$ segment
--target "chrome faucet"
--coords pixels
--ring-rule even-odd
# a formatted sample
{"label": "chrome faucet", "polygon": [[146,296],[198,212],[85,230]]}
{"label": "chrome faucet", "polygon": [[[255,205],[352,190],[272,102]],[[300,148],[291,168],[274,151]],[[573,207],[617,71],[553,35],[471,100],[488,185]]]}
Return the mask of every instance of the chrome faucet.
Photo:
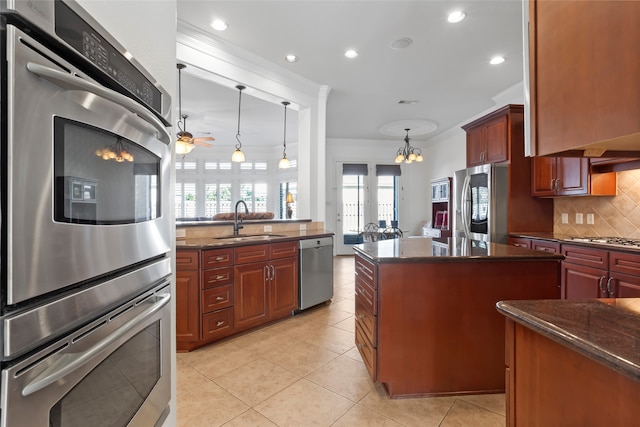
{"label": "chrome faucet", "polygon": [[238,215],[238,206],[243,203],[245,210],[245,214],[249,215],[249,211],[247,205],[243,200],[239,200],[236,204],[235,206],[234,217],[234,224],[233,235],[236,236],[239,234],[239,229],[243,228],[242,221],[241,217],[239,220]]}

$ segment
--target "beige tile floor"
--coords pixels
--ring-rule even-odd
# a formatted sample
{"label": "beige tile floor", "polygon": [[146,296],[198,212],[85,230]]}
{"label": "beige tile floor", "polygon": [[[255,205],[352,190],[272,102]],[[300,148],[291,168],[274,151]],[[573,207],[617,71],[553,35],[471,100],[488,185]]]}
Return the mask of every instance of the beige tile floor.
{"label": "beige tile floor", "polygon": [[178,426],[190,427],[301,426],[367,427],[392,426],[492,427],[505,425],[505,403],[503,394],[390,400],[385,395],[383,389],[372,382],[354,344],[354,257],[335,257],[334,262],[334,297],[332,301],[262,329],[217,343],[190,353],[178,353],[177,358],[177,410]]}

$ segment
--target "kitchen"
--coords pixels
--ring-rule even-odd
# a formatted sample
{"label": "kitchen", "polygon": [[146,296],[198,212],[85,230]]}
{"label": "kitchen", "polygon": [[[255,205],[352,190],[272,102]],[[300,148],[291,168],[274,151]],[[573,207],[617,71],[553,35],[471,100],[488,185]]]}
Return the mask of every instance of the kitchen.
{"label": "kitchen", "polygon": [[[135,21],[135,25],[124,26],[114,24],[122,22],[121,14],[98,2],[87,2],[86,7],[102,19],[104,17],[105,27],[109,21],[114,22],[112,31],[119,31],[118,36],[128,42],[126,46],[135,46],[137,35],[140,31],[140,25],[148,25],[149,33],[158,35],[166,43],[161,43],[151,46],[144,45],[136,55],[155,72],[164,86],[170,88],[174,87],[176,55],[167,55],[167,52],[173,51],[173,43],[171,39],[171,32],[158,31],[155,24]],[[464,151],[464,140],[460,137],[463,133],[458,129],[453,129],[449,135],[445,135],[434,141],[434,147],[430,156],[426,156],[425,170],[433,171],[423,175],[408,171],[404,177],[405,181],[426,182],[431,178],[449,175],[453,171],[463,166],[464,160],[460,157],[452,160],[451,151],[455,152],[461,156]],[[329,215],[323,215],[325,194],[331,192],[328,180],[319,180],[323,182],[316,184],[324,191],[311,192],[318,200],[308,200],[302,199],[300,203],[301,208],[300,217],[311,217],[323,220],[328,224],[333,223],[329,219]],[[408,206],[405,211],[422,212],[416,206],[427,206],[429,197],[423,197],[418,185],[409,192],[415,195],[407,202]],[[519,88],[515,88],[497,101],[497,105],[513,102],[519,103],[522,101]],[[153,12],[163,16],[166,21],[166,28],[173,28],[170,17],[172,5],[168,2],[162,2],[162,8]],[[318,172],[309,167],[309,175],[301,178],[301,182],[318,182],[317,177]],[[132,9],[131,16],[141,16],[141,4],[126,5]],[[416,220],[406,222],[414,225],[416,232],[427,218],[423,215]],[[558,214],[572,213],[572,204],[563,208]],[[312,158],[316,158],[315,154],[309,154],[306,165],[301,162],[301,166],[310,166]],[[578,206],[576,212],[589,213],[584,206]],[[328,166],[326,176],[333,176]],[[157,63],[162,60],[161,66],[149,66]],[[317,158],[325,158],[324,152]],[[311,199],[311,194],[302,196]],[[397,144],[393,143],[394,151]],[[450,165],[454,163],[453,167],[443,165]],[[598,217],[595,224],[599,224]],[[328,191],[324,192],[325,185]]]}

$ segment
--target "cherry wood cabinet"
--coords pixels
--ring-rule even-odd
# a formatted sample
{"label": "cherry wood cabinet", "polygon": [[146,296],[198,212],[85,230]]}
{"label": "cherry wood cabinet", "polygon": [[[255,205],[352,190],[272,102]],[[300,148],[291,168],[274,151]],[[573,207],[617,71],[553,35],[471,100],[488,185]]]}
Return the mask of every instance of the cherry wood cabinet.
{"label": "cherry wood cabinet", "polygon": [[532,164],[531,192],[533,196],[543,197],[558,196],[587,195],[596,195],[615,196],[617,191],[617,181],[615,172],[603,173],[590,173],[590,159],[573,157],[533,157]]}
{"label": "cherry wood cabinet", "polygon": [[467,167],[475,166],[485,164],[500,163],[509,160],[510,150],[511,143],[523,143],[522,135],[522,131],[518,132],[517,126],[522,123],[523,109],[523,105],[507,105],[507,106],[462,127],[467,133],[467,141],[466,145],[467,153]]}
{"label": "cherry wood cabinet", "polygon": [[280,318],[288,316],[297,308],[298,293],[298,242],[283,242],[269,244],[240,247],[235,249],[235,264],[234,268],[235,282],[235,323],[236,331],[241,331]]}
{"label": "cherry wood cabinet", "polygon": [[244,330],[290,315],[298,306],[298,241],[287,241],[216,249],[177,249],[176,254],[176,339],[178,351],[189,351]]}
{"label": "cherry wood cabinet", "polygon": [[451,259],[417,262],[415,258],[408,261],[380,262],[363,255],[356,249],[355,264],[355,342],[373,382],[382,383],[391,397],[488,393],[504,391],[504,319],[495,308],[497,301],[524,299],[556,299],[560,270],[560,259],[535,255],[530,259],[490,260]]}
{"label": "cherry wood cabinet", "polygon": [[562,244],[562,253],[566,259],[562,262],[561,289],[562,299],[600,298],[608,296],[605,287],[608,276],[608,251],[596,248],[589,248],[578,245]]}
{"label": "cherry wood cabinet", "polygon": [[[635,151],[635,158],[640,147],[640,105],[635,94],[640,93],[640,57],[637,53],[640,30],[637,19],[640,14],[640,2],[634,1],[607,2],[603,1],[543,1],[529,0],[529,57],[532,145],[534,156],[546,155],[578,149],[603,141],[609,141],[602,147]],[[603,157],[620,157],[614,153],[606,152]]]}
{"label": "cherry wood cabinet", "polygon": [[610,297],[623,298],[640,298],[640,253],[629,253],[625,252],[611,251],[609,255],[609,278],[607,282],[607,289]]}
{"label": "cherry wood cabinet", "polygon": [[588,427],[611,426],[630,426],[638,424],[636,406],[637,398],[640,394],[640,383],[521,324],[507,318],[506,323],[505,351],[506,413],[506,425],[510,427],[535,425],[536,426],[583,426]]}

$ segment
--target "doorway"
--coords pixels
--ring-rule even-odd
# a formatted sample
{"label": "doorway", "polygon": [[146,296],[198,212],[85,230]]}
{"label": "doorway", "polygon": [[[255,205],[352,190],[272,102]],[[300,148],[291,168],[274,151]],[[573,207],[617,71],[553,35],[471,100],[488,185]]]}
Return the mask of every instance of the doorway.
{"label": "doorway", "polygon": [[382,228],[393,226],[398,226],[398,217],[399,195],[401,171],[399,165],[379,165],[372,163],[354,163],[338,162],[336,169],[337,173],[336,181],[338,190],[336,194],[336,255],[353,255],[352,246],[363,242],[361,234],[366,224],[372,223],[377,224]]}

